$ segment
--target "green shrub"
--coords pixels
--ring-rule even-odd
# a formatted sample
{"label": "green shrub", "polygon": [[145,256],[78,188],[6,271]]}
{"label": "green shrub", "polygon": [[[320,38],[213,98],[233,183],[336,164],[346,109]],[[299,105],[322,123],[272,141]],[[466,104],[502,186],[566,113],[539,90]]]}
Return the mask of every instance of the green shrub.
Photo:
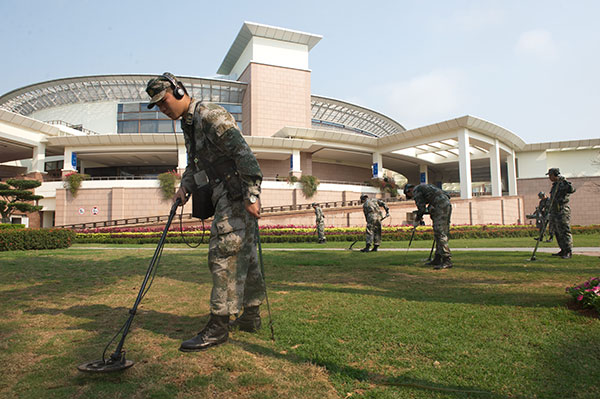
{"label": "green shrub", "polygon": [[13,224],[4,223],[0,224],[0,231],[3,230],[10,230],[21,229],[25,228],[25,225],[21,224]]}
{"label": "green shrub", "polygon": [[312,198],[317,191],[320,182],[317,177],[310,175],[301,175],[300,182],[302,186],[302,190],[306,198]]}
{"label": "green shrub", "polygon": [[66,174],[63,178],[63,187],[69,191],[73,197],[76,197],[80,187],[81,187],[82,182],[90,177],[89,175],[75,172],[71,172]]}
{"label": "green shrub", "polygon": [[159,183],[160,190],[163,200],[168,201],[172,199],[175,193],[181,179],[181,175],[174,170],[162,173],[157,176]]}
{"label": "green shrub", "polygon": [[70,246],[75,238],[75,232],[67,229],[8,229],[4,230],[0,230],[0,251],[21,250],[29,250],[66,248]]}

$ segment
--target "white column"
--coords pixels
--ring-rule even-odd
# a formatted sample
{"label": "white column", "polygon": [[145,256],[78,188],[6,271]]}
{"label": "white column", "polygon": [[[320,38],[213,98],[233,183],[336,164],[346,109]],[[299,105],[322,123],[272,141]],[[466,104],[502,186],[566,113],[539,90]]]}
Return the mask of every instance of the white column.
{"label": "white column", "polygon": [[187,165],[187,153],[185,145],[179,145],[177,149],[177,167],[178,171],[182,172],[186,169]]}
{"label": "white column", "polygon": [[32,167],[32,172],[36,172],[45,173],[45,151],[46,147],[44,143],[40,143],[33,148]]}
{"label": "white column", "polygon": [[471,176],[470,153],[470,144],[469,135],[467,129],[463,129],[458,134],[459,156],[459,173],[461,193],[461,199],[468,199],[472,198],[472,185]]}
{"label": "white column", "polygon": [[509,194],[510,196],[514,196],[518,194],[517,191],[517,187],[516,164],[516,159],[514,149],[511,149],[511,153],[507,156],[507,171],[508,177],[507,175]]}
{"label": "white column", "polygon": [[489,153],[490,157],[490,168],[492,191],[492,197],[498,197],[502,196],[502,184],[501,179],[499,143],[497,139],[495,139],[494,144],[491,148]]}
{"label": "white column", "polygon": [[290,169],[290,173],[296,177],[300,177],[302,173],[301,168],[301,161],[300,150],[292,150],[291,162]]}
{"label": "white column", "polygon": [[425,184],[429,183],[428,176],[428,165],[426,164],[421,164],[419,165],[420,173],[420,183],[425,183]]}
{"label": "white column", "polygon": [[382,178],[383,176],[383,168],[382,157],[381,153],[376,152],[372,154],[372,177],[375,178]]}
{"label": "white column", "polygon": [[63,170],[62,168],[63,176],[66,171],[66,173],[71,172],[76,170],[76,168],[72,164],[73,153],[72,148],[68,147],[65,147],[64,152]]}

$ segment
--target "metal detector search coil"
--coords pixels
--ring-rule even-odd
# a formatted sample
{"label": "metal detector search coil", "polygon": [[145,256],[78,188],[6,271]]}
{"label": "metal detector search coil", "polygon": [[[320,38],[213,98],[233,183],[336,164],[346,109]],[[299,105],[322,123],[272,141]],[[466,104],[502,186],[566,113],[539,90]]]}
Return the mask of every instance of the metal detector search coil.
{"label": "metal detector search coil", "polygon": [[[168,219],[152,259],[150,262],[136,299],[133,306],[129,311],[129,316],[126,322],[107,344],[102,355],[102,359],[84,363],[77,367],[79,371],[85,372],[102,373],[118,371],[126,369],[132,366],[134,362],[125,358],[126,351],[123,348],[124,342],[134,318],[139,304],[151,286],[162,252],[168,231],[178,207],[182,201],[178,198],[173,204]],[[115,350],[109,358],[105,358],[106,351],[119,334],[121,334],[121,338]]]}

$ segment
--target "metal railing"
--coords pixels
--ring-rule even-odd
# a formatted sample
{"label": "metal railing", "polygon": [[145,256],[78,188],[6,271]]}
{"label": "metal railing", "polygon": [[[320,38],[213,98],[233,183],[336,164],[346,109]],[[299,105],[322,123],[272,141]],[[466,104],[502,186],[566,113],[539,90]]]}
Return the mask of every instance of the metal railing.
{"label": "metal railing", "polygon": [[[78,223],[74,224],[55,226],[57,228],[81,229],[128,226],[152,224],[156,224],[167,220],[170,215],[158,215],[160,216],[135,217],[113,220],[93,222]],[[312,203],[300,204],[279,206],[261,207],[261,214],[273,214],[293,211],[312,210]],[[331,208],[354,207],[362,205],[360,200],[352,200],[348,201],[333,201],[316,203],[322,208]],[[194,220],[190,212],[182,214],[182,220]],[[383,199],[386,202],[400,202],[405,200],[394,198]]]}

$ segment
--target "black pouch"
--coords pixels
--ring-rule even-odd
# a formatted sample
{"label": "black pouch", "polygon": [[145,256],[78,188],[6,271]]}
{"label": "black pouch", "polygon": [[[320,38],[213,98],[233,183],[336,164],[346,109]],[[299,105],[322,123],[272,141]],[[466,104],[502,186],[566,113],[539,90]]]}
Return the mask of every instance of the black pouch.
{"label": "black pouch", "polygon": [[215,212],[214,206],[212,202],[212,189],[205,171],[201,171],[193,175],[196,184],[196,188],[192,193],[192,216],[201,219],[207,219],[213,216]]}
{"label": "black pouch", "polygon": [[241,200],[243,198],[242,185],[241,180],[237,171],[236,170],[232,170],[225,174],[223,178],[223,182],[227,191],[227,195],[230,200],[235,201]]}
{"label": "black pouch", "polygon": [[203,219],[207,219],[211,217],[215,214],[215,210],[212,201],[212,190],[209,184],[204,184],[206,185],[201,186],[192,192],[192,216],[198,218]]}

